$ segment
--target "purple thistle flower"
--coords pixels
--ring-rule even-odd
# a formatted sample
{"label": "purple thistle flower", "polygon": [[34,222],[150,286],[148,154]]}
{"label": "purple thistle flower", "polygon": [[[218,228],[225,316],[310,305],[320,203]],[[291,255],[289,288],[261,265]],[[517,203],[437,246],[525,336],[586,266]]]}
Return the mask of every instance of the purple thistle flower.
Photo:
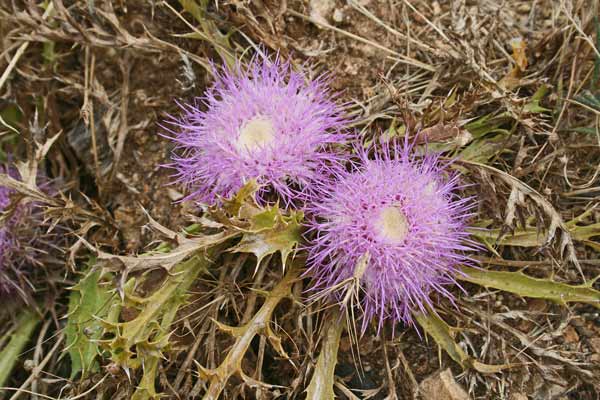
{"label": "purple thistle flower", "polygon": [[[37,202],[20,202],[14,205],[12,196],[17,192],[13,189],[5,186],[0,186],[0,213],[3,217],[0,221],[0,295],[13,292],[15,290],[22,292],[23,281],[28,281],[23,272],[40,263],[38,259],[39,253],[45,253],[48,246],[47,240],[52,236],[42,231],[48,227],[43,224],[42,210]],[[0,173],[7,174],[15,179],[20,180],[19,172],[14,168],[0,165]],[[48,189],[45,183],[41,189]]]}
{"label": "purple thistle flower", "polygon": [[[22,212],[18,209],[12,210],[12,215],[3,215],[3,219],[0,223],[0,294],[3,292],[9,292],[15,284],[9,276],[11,270],[18,269],[18,263],[15,263],[15,254],[18,250],[18,241],[14,231],[15,227],[18,223],[19,215]],[[6,212],[11,202],[11,197],[15,191],[12,189],[4,186],[0,186],[0,213]],[[0,173],[7,173],[14,178],[15,171],[0,165]]]}
{"label": "purple thistle flower", "polygon": [[293,70],[289,62],[284,62],[277,56],[273,61],[262,55],[254,57],[247,67],[238,65],[233,69],[215,70],[216,82],[192,105],[180,105],[183,112],[180,118],[171,117],[167,130],[177,144],[170,166],[176,169],[177,182],[184,184],[192,192],[188,197],[212,204],[218,197],[229,197],[235,193],[250,179],[256,179],[261,188],[257,195],[259,202],[264,202],[274,193],[288,206],[295,199],[305,199],[313,181],[321,180],[330,169],[344,157],[334,148],[349,138],[341,129],[348,121],[326,86],[327,79],[323,76],[311,81],[302,73]]}
{"label": "purple thistle flower", "polygon": [[351,171],[336,172],[336,181],[321,184],[315,200],[309,206],[307,212],[312,215],[308,224],[315,237],[308,245],[308,275],[313,277],[313,291],[318,295],[333,292],[338,301],[344,298],[344,282],[357,277],[364,295],[360,298],[363,315],[362,332],[372,318],[377,316],[379,329],[386,319],[412,324],[412,311],[424,311],[433,304],[429,296],[433,291],[452,300],[453,296],[444,286],[456,283],[454,276],[460,263],[474,264],[464,252],[476,249],[477,245],[469,240],[466,225],[473,203],[471,198],[458,198],[454,191],[460,187],[457,174],[448,173],[437,155],[427,155],[420,158],[411,154],[411,146],[397,144],[370,159],[365,151],[359,150],[359,162],[354,164]]}
{"label": "purple thistle flower", "polygon": [[[10,219],[8,221],[4,220],[3,225],[0,225],[0,269],[4,269],[5,265],[10,258],[14,244],[14,239],[10,232],[10,226],[11,222]],[[0,212],[2,212],[10,205],[10,197],[12,190],[6,187],[0,186]],[[5,173],[4,167],[0,166],[0,173]],[[0,290],[3,289],[2,279],[0,279]]]}

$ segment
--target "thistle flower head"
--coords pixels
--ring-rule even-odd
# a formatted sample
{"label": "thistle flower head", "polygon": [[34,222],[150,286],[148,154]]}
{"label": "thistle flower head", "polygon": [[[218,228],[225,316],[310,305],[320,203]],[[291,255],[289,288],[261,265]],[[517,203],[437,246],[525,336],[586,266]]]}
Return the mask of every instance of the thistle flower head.
{"label": "thistle flower head", "polygon": [[[46,251],[48,241],[51,236],[43,231],[44,227],[41,208],[37,202],[21,202],[13,206],[13,194],[17,191],[5,186],[0,186],[0,226],[0,294],[12,292],[14,289],[21,290],[22,282],[28,280],[22,274],[32,266],[39,263],[39,254]],[[0,174],[6,174],[15,179],[19,180],[20,176],[15,168],[0,165]],[[43,189],[47,189],[46,184]]]}
{"label": "thistle flower head", "polygon": [[[6,226],[0,226],[0,269],[3,269],[5,265],[7,259],[10,258],[10,254],[14,246],[13,239],[10,233],[10,229]],[[10,200],[11,190],[6,187],[0,186],[0,212],[2,212],[10,205]],[[4,168],[0,165],[0,173],[4,173]],[[0,290],[2,285],[0,280]]]}
{"label": "thistle flower head", "polygon": [[230,197],[250,179],[255,179],[262,188],[257,195],[257,200],[263,202],[269,194],[274,194],[286,204],[303,196],[310,188],[312,182],[320,179],[341,157],[333,147],[347,139],[341,128],[346,121],[340,106],[335,103],[326,86],[326,79],[322,77],[310,81],[303,73],[293,70],[290,64],[277,57],[272,61],[265,56],[256,56],[246,68],[238,64],[235,68],[215,72],[216,80],[212,87],[192,105],[181,105],[182,116],[172,118],[166,127],[177,144],[171,166],[177,170],[177,181],[184,184],[192,191],[188,197],[210,203],[218,197]]}
{"label": "thistle flower head", "polygon": [[454,191],[459,187],[457,175],[448,173],[435,154],[418,158],[411,154],[410,146],[396,145],[371,159],[365,151],[359,151],[359,160],[350,171],[339,172],[335,182],[322,184],[316,200],[311,203],[308,210],[312,215],[309,232],[314,231],[314,238],[309,244],[309,273],[314,279],[313,290],[319,293],[334,292],[340,300],[344,295],[340,290],[348,280],[358,280],[364,294],[361,299],[361,307],[364,313],[362,331],[373,317],[378,317],[380,328],[384,320],[390,319],[411,324],[413,311],[422,311],[431,305],[430,294],[435,292],[452,299],[452,295],[445,286],[455,282],[454,275],[458,264],[471,262],[464,252],[474,249],[469,243],[465,222],[471,208],[471,199],[459,199]]}

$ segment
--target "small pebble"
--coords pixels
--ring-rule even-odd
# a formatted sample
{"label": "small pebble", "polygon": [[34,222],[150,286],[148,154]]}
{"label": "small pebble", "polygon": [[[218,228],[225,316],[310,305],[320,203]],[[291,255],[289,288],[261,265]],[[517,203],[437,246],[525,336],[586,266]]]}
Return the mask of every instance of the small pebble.
{"label": "small pebble", "polygon": [[338,8],[339,9],[335,9],[333,13],[333,18],[334,22],[339,23],[343,22],[344,18],[344,14],[342,10]]}

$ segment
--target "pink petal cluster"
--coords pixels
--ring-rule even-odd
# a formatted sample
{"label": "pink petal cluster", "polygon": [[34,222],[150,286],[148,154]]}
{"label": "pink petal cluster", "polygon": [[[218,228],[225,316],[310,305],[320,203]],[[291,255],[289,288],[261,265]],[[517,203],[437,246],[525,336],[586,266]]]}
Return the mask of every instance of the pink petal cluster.
{"label": "pink petal cluster", "polygon": [[[445,286],[456,283],[457,264],[472,262],[465,253],[478,247],[469,241],[466,222],[473,204],[470,198],[459,198],[455,192],[459,187],[458,176],[449,172],[436,155],[416,156],[411,154],[411,147],[398,145],[369,157],[366,151],[359,150],[359,159],[349,171],[338,172],[336,180],[320,183],[318,194],[307,210],[312,216],[309,226],[315,237],[308,246],[309,256],[309,273],[314,279],[313,291],[319,293],[333,292],[340,301],[344,296],[343,282],[357,278],[362,289],[361,306],[364,313],[363,330],[374,317],[378,320],[379,328],[386,319],[412,324],[413,312],[423,310],[432,305],[430,294],[434,292],[452,299],[452,295]],[[359,266],[361,260],[368,260],[367,265]]]}
{"label": "pink petal cluster", "polygon": [[247,67],[238,65],[234,68],[215,72],[216,79],[212,87],[192,105],[181,104],[182,115],[167,121],[165,128],[177,145],[170,166],[176,169],[177,182],[184,184],[191,193],[188,197],[210,204],[220,197],[228,197],[234,194],[250,179],[256,179],[262,188],[257,195],[260,202],[275,198],[283,201],[286,206],[298,199],[305,199],[314,182],[322,180],[331,167],[342,158],[336,146],[345,143],[349,137],[342,131],[347,122],[341,106],[334,102],[334,96],[327,90],[325,77],[310,79],[303,73],[294,70],[289,62],[282,61],[278,56],[273,61],[265,56],[256,56]]}

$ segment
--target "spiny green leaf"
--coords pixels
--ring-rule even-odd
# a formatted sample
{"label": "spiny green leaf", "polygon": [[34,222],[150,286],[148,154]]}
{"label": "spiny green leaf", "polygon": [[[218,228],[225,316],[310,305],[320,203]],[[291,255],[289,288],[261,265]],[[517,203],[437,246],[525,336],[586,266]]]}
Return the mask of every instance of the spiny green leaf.
{"label": "spiny green leaf", "polygon": [[283,215],[280,209],[271,208],[273,209],[265,211],[269,217],[269,224],[264,223],[267,219],[264,214],[257,215],[258,220],[252,220],[251,226],[256,228],[255,232],[251,232],[245,233],[238,245],[231,249],[230,251],[252,253],[257,257],[257,266],[268,255],[280,252],[282,264],[284,266],[289,255],[295,248],[302,239],[302,225],[303,213],[299,211],[292,211],[290,215]]}
{"label": "spiny green leaf", "polygon": [[248,216],[250,224],[248,231],[254,233],[266,230],[269,230],[274,228],[279,220],[281,215],[281,210],[277,207],[268,207],[259,211],[258,208],[252,216]]}
{"label": "spiny green leaf", "polygon": [[112,319],[104,322],[106,332],[112,334],[113,338],[102,342],[104,347],[111,353],[111,360],[125,369],[134,369],[143,368],[143,376],[132,398],[138,400],[155,399],[161,397],[156,392],[154,385],[159,360],[163,357],[162,352],[168,348],[172,324],[181,306],[185,304],[186,294],[198,275],[208,267],[210,254],[215,255],[217,250],[213,249],[206,254],[197,254],[188,260],[174,266],[160,288],[146,298],[135,297],[131,292],[135,285],[128,282],[125,292],[125,301],[136,305],[139,309],[138,315],[130,321],[119,323]]}
{"label": "spiny green leaf", "polygon": [[492,114],[488,114],[474,120],[465,125],[464,128],[470,132],[473,136],[476,139],[491,133],[506,133],[508,132],[500,127],[512,121],[509,115],[502,114],[494,116]]}
{"label": "spiny green leaf", "polygon": [[96,260],[92,260],[88,263],[90,267],[84,277],[72,288],[69,299],[68,318],[65,330],[66,336],[66,345],[71,361],[71,379],[81,372],[83,377],[90,372],[98,370],[96,358],[100,351],[97,341],[102,336],[102,325],[98,318],[105,318],[110,308],[108,303],[113,295],[109,287],[100,284],[102,270],[92,268]]}
{"label": "spiny green leaf", "polygon": [[[139,343],[147,342],[152,338],[156,339],[155,334],[167,334],[169,331],[162,331],[163,324],[159,323],[162,317],[167,314],[171,315],[172,309],[176,310],[185,302],[185,294],[200,272],[204,270],[208,265],[208,260],[204,257],[197,255],[186,261],[177,265],[172,271],[160,288],[149,297],[144,300],[143,307],[137,317],[130,321],[125,322],[118,324],[120,334],[126,341],[126,346],[130,347]],[[170,325],[171,320],[165,325]]]}
{"label": "spiny green leaf", "polygon": [[468,161],[472,161],[482,163],[486,163],[494,156],[511,144],[506,142],[510,134],[507,130],[498,130],[499,134],[488,137],[478,139],[469,144],[469,145],[460,152],[459,158]]}
{"label": "spiny green leaf", "polygon": [[146,360],[144,364],[144,373],[140,382],[131,398],[133,400],[139,400],[158,399],[162,397],[159,393],[156,392],[155,383],[160,355],[150,357],[147,355],[143,358]]}
{"label": "spiny green leaf", "polygon": [[600,111],[600,93],[593,93],[587,90],[585,90],[575,97],[575,100],[595,110]]}
{"label": "spiny green leaf", "polygon": [[259,186],[253,179],[242,187],[232,198],[223,200],[223,208],[219,209],[214,207],[209,210],[209,218],[221,226],[232,228],[242,234],[242,239],[237,245],[229,250],[233,252],[243,252],[255,254],[258,261],[257,266],[267,256],[280,251],[282,263],[284,267],[289,254],[293,251],[302,238],[302,226],[303,214],[300,210],[287,213],[280,209],[277,204],[273,206],[259,206],[254,198]]}
{"label": "spiny green leaf", "polygon": [[218,54],[222,57],[229,67],[233,67],[235,65],[236,61],[231,44],[229,40],[229,34],[222,34],[220,30],[213,21],[206,17],[206,9],[208,4],[208,0],[201,0],[198,2],[194,0],[179,0],[179,2],[183,8],[193,16],[199,24],[202,31],[202,33],[196,31],[190,34],[200,39],[205,40],[213,45]]}
{"label": "spiny green leaf", "polygon": [[525,105],[523,110],[528,113],[544,113],[552,111],[547,108],[541,107],[540,103],[548,91],[548,87],[546,85],[542,85],[533,95],[530,102]]}
{"label": "spiny green leaf", "polygon": [[[14,331],[7,333],[10,337],[7,344],[0,352],[0,387],[4,387],[6,382],[19,358],[25,346],[29,340],[36,327],[40,321],[40,316],[31,309],[25,309],[19,317],[16,323]],[[7,338],[2,338],[2,342],[6,342]]]}
{"label": "spiny green leaf", "polygon": [[[472,235],[477,238],[482,240],[487,243],[492,243],[496,242],[500,245],[523,247],[539,247],[545,245],[547,238],[547,232],[541,231],[533,227],[526,227],[528,228],[515,230],[512,234],[508,234],[501,237],[501,229],[491,229],[487,230],[475,229],[471,230]],[[576,241],[586,242],[593,237],[600,236],[600,223],[598,223],[582,226],[567,223],[570,235]]]}
{"label": "spiny green leaf", "polygon": [[448,355],[464,369],[472,368],[482,373],[496,373],[511,367],[511,364],[495,365],[491,365],[482,363],[466,354],[464,351],[454,339],[454,329],[452,328],[436,314],[430,311],[426,314],[421,312],[415,314],[415,318],[424,331],[433,338],[440,348],[444,350]]}
{"label": "spiny green leaf", "polygon": [[492,271],[467,267],[461,267],[462,274],[457,274],[458,279],[483,286],[501,290],[516,294],[525,297],[537,298],[549,300],[563,305],[570,302],[578,302],[590,304],[600,309],[600,292],[592,288],[593,280],[583,285],[572,285],[556,282],[550,279],[541,279],[528,276],[521,272],[499,271]]}

